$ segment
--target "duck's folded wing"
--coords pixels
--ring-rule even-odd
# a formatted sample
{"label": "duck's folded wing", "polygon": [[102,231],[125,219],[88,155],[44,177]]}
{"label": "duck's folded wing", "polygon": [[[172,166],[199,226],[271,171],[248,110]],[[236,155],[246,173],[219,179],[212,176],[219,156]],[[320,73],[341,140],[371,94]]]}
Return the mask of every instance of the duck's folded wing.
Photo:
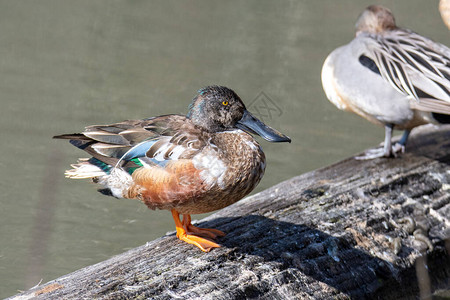
{"label": "duck's folded wing", "polygon": [[[429,98],[428,103],[423,104],[430,108],[429,101],[435,99],[450,103],[450,49],[443,45],[430,40],[413,32],[401,29],[390,31],[380,35],[362,34],[361,38],[367,38],[367,56],[375,62],[381,76],[391,84],[398,91],[413,98],[420,103],[420,98]],[[437,103],[436,108],[443,107]]]}
{"label": "duck's folded wing", "polygon": [[194,133],[195,128],[191,128],[185,117],[178,115],[168,115],[142,120],[130,120],[108,125],[94,125],[86,127],[82,133],[56,136],[53,138],[65,139],[69,139],[73,145],[85,151],[97,159],[111,166],[119,165],[123,166],[131,161],[138,162],[142,165],[150,164],[159,165],[163,165],[169,160],[173,160],[181,158],[188,158],[201,149],[202,143]]}
{"label": "duck's folded wing", "polygon": [[438,113],[446,114],[450,115],[450,103],[448,102],[432,98],[420,98],[419,101],[412,101],[411,104],[411,108],[414,109],[422,111]]}

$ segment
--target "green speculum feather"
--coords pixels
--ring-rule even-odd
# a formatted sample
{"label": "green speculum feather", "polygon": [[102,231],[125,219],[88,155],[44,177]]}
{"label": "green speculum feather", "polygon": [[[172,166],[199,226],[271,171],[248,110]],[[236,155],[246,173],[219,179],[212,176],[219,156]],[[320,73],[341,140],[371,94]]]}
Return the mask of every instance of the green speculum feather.
{"label": "green speculum feather", "polygon": [[[96,158],[93,157],[89,159],[89,163],[98,167],[107,174],[109,175],[113,166],[109,165],[110,164],[105,163],[100,160]],[[139,160],[138,158],[134,158],[130,160],[132,162],[136,165],[131,167],[126,168],[126,171],[131,175],[134,171],[143,166],[143,165]]]}
{"label": "green speculum feather", "polygon": [[127,169],[127,172],[131,175],[134,171],[143,166],[143,165],[139,160],[138,158],[134,158],[129,161],[131,161],[137,165],[136,167],[131,167]]}
{"label": "green speculum feather", "polygon": [[112,168],[112,166],[105,163],[93,157],[89,159],[89,163],[98,167],[106,173],[109,174]]}

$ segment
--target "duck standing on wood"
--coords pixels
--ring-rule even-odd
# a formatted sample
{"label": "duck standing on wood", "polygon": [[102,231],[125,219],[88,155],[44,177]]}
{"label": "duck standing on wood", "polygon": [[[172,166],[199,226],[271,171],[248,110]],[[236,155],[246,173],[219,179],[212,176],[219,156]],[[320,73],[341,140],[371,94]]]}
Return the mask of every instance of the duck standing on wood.
{"label": "duck standing on wood", "polygon": [[70,178],[90,178],[101,186],[100,193],[120,198],[139,199],[151,209],[164,209],[171,210],[179,239],[196,246],[206,252],[215,247],[221,247],[211,240],[224,235],[220,230],[195,227],[191,223],[191,214],[207,213],[227,206],[239,200],[251,192],[261,180],[265,170],[265,155],[260,146],[251,134],[257,134],[266,140],[272,142],[290,142],[290,138],[265,124],[253,116],[247,111],[243,102],[233,90],[222,86],[209,86],[200,90],[191,105],[187,115],[166,115],[140,120],[131,120],[109,125],[95,125],[86,127],[82,133],[61,135],[53,137],[59,139],[69,139],[71,144],[85,151],[93,157],[79,160],[77,164],[71,165],[74,169],[66,171],[66,176]]}
{"label": "duck standing on wood", "polygon": [[[450,49],[442,45],[409,30],[397,27],[393,15],[390,10],[382,6],[372,5],[365,9],[356,22],[356,36],[350,43],[335,50],[325,60],[322,71],[322,82],[327,98],[340,109],[354,112],[372,122],[385,127],[385,136],[384,147],[380,149],[371,149],[358,159],[368,159],[394,156],[399,152],[403,152],[410,132],[414,127],[429,123],[437,124],[450,122]],[[405,131],[399,142],[392,146],[391,140],[393,128]]]}

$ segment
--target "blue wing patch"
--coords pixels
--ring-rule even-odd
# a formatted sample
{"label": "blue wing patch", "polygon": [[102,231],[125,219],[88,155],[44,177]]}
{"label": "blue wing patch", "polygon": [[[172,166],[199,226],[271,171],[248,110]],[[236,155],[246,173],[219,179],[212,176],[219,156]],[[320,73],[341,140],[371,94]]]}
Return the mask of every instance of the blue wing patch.
{"label": "blue wing patch", "polygon": [[159,140],[157,139],[153,139],[151,140],[145,141],[138,144],[129,150],[122,156],[121,160],[132,161],[136,162],[139,161],[141,166],[144,164],[153,165],[157,165],[161,167],[165,167],[169,160],[163,159],[165,160],[158,160],[154,158],[150,158],[146,156],[147,151]]}
{"label": "blue wing patch", "polygon": [[144,157],[146,156],[146,152],[150,149],[150,147],[158,141],[157,139],[152,139],[154,140],[145,141],[138,144],[129,150],[123,155],[121,159],[123,160],[127,160],[128,161],[134,159],[132,158]]}

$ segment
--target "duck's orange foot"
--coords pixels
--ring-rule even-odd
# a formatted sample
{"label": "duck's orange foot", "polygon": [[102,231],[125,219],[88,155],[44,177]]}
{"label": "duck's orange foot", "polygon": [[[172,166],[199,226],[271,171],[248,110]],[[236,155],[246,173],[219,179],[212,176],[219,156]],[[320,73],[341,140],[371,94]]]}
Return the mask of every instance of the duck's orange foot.
{"label": "duck's orange foot", "polygon": [[187,234],[185,233],[181,233],[179,234],[177,229],[177,237],[181,240],[190,244],[192,244],[196,246],[205,252],[209,252],[212,248],[218,248],[221,246],[220,245],[210,240],[194,235]]}
{"label": "duck's orange foot", "polygon": [[192,234],[203,237],[211,239],[214,239],[218,237],[225,236],[226,234],[220,230],[208,228],[203,228],[197,227],[191,224],[191,216],[187,214],[184,214],[182,224],[184,229],[186,230],[187,234]]}
{"label": "duck's orange foot", "polygon": [[216,229],[200,228],[196,227],[191,224],[191,218],[188,214],[183,215],[183,222],[181,222],[179,214],[176,210],[172,209],[172,214],[175,222],[177,233],[177,237],[181,240],[196,246],[205,252],[209,252],[213,248],[219,248],[220,245],[211,240],[219,236],[223,236],[226,234],[221,231]]}

